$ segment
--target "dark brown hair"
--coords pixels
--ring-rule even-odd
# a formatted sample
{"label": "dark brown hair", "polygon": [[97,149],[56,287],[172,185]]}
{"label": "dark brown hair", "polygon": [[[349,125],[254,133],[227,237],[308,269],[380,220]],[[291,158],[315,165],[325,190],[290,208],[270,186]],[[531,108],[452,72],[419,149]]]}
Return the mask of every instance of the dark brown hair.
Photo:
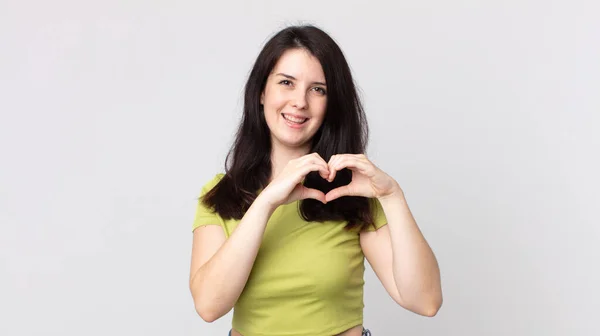
{"label": "dark brown hair", "polygon": [[[248,78],[245,88],[243,114],[236,134],[235,141],[225,160],[225,174],[218,184],[202,197],[203,204],[212,209],[224,219],[241,219],[256,197],[259,190],[266,187],[271,173],[271,135],[265,119],[260,97],[270,73],[283,53],[290,49],[305,49],[318,59],[323,69],[327,86],[327,105],[323,123],[312,139],[311,152],[316,152],[327,162],[333,154],[360,154],[365,152],[368,139],[368,127],[366,117],[347,62],[340,48],[332,38],[322,30],[312,25],[287,27],[276,34],[267,42],[258,56]],[[347,222],[347,228],[361,227],[373,224],[373,217],[368,199],[364,197],[345,196],[324,204],[314,199],[306,199],[299,202],[299,210],[303,218],[308,221],[338,220]],[[321,178],[317,172],[312,172],[307,175],[304,182],[305,187],[318,189],[326,193],[334,188],[350,183],[352,174],[350,170],[344,169],[338,172],[334,181],[329,183]]]}

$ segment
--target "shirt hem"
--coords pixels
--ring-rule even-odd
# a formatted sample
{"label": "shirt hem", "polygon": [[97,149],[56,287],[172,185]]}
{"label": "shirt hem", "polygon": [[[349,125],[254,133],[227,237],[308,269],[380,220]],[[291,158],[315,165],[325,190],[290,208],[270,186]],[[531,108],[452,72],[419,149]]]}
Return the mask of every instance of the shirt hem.
{"label": "shirt hem", "polygon": [[352,328],[363,324],[363,319],[358,319],[326,330],[318,334],[314,332],[309,332],[309,334],[302,334],[288,333],[284,334],[278,333],[279,334],[263,333],[248,333],[242,329],[237,328],[233,325],[233,329],[236,329],[241,335],[246,336],[330,336],[339,334],[347,330]]}

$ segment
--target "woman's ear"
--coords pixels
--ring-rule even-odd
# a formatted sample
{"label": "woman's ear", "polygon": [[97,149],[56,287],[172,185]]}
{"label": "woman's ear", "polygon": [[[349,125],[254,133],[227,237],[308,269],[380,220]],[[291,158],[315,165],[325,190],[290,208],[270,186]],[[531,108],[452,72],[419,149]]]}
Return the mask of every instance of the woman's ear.
{"label": "woman's ear", "polygon": [[264,90],[261,94],[260,99],[260,104],[263,105],[264,105]]}

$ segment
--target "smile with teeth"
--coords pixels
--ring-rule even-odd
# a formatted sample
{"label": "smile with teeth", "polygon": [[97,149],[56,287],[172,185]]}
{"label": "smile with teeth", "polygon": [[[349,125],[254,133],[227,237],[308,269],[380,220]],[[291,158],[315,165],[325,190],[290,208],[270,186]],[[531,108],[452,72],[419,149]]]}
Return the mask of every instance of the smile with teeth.
{"label": "smile with teeth", "polygon": [[282,113],[282,115],[284,118],[286,120],[293,123],[298,124],[302,124],[306,122],[309,118],[301,118],[285,114],[286,113]]}

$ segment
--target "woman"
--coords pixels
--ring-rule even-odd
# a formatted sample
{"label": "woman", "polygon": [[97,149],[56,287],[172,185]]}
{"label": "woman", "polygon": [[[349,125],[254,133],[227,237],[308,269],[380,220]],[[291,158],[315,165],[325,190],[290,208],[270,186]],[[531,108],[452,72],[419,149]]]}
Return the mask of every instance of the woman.
{"label": "woman", "polygon": [[338,45],[323,31],[313,26],[294,26],[282,30],[268,41],[256,60],[245,88],[244,112],[234,144],[226,160],[226,173],[217,175],[203,187],[194,222],[190,288],[198,314],[207,322],[214,321],[234,308],[232,335],[253,336],[257,335],[356,336],[371,334],[363,326],[363,277],[365,256],[391,298],[404,308],[425,316],[434,316],[442,304],[440,277],[436,259],[411,214],[399,184],[365,157],[368,127],[349,67]]}

